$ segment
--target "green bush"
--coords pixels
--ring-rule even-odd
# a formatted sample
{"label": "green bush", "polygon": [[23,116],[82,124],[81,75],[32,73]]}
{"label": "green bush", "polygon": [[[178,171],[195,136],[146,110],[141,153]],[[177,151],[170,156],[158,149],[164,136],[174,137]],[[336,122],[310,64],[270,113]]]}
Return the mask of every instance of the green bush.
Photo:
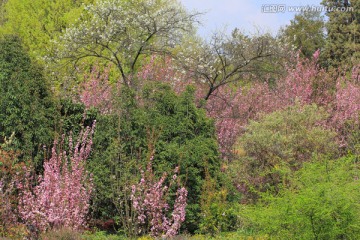
{"label": "green bush", "polygon": [[110,235],[105,232],[101,231],[93,233],[85,233],[83,234],[81,239],[88,240],[117,240],[128,239],[124,237],[123,236],[115,235]]}
{"label": "green bush", "polygon": [[94,201],[94,217],[105,218],[113,218],[120,215],[119,222],[125,232],[130,231],[131,226],[126,226],[134,215],[128,205],[132,185],[139,180],[139,168],[146,169],[149,142],[155,143],[154,171],[159,177],[164,172],[171,173],[176,166],[180,166],[179,180],[184,184],[188,191],[188,206],[184,226],[189,232],[193,232],[198,228],[200,220],[200,197],[205,177],[205,167],[211,176],[216,179],[219,177],[220,163],[214,125],[212,120],[206,117],[205,111],[196,107],[194,101],[194,90],[189,88],[179,96],[174,93],[169,86],[162,84],[145,86],[141,95],[136,98],[135,94],[128,89],[124,89],[117,99],[117,109],[114,114],[105,115],[97,117],[97,128],[94,138],[94,146],[92,158],[89,162],[89,167],[94,175],[96,190]]}
{"label": "green bush", "polygon": [[222,232],[236,231],[238,227],[238,216],[237,218],[238,210],[237,208],[238,204],[234,201],[229,201],[229,190],[226,185],[219,190],[217,189],[217,185],[215,179],[211,178],[209,174],[206,171],[205,180],[202,188],[202,192],[200,197],[201,201],[201,219],[199,227],[198,233],[208,234],[214,236]]}
{"label": "green bush", "polygon": [[337,146],[335,142],[335,132],[324,128],[320,123],[326,119],[326,114],[324,110],[314,105],[310,105],[304,106],[297,105],[264,116],[258,121],[252,121],[247,127],[246,132],[239,140],[239,145],[245,152],[239,159],[233,162],[230,167],[235,183],[242,192],[245,193],[248,201],[256,199],[259,192],[264,192],[269,191],[273,193],[278,193],[280,185],[286,185],[292,173],[301,167],[303,163],[315,157],[329,156],[330,157],[335,156],[337,152]]}
{"label": "green bush", "polygon": [[273,239],[351,239],[359,239],[360,235],[360,218],[359,220],[360,208],[359,202],[360,196],[360,190],[358,162],[354,162],[355,157],[349,157],[333,161],[316,161],[305,163],[302,169],[297,172],[291,182],[291,187],[280,190],[278,195],[274,196],[270,194],[263,194],[260,202],[254,206],[245,206],[241,211],[243,226],[256,231],[259,233],[267,234]]}

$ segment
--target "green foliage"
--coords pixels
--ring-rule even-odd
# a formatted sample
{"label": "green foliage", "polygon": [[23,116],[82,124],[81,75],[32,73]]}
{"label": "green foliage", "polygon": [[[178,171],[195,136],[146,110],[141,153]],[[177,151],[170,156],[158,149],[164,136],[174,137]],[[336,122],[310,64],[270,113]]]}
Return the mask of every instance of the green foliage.
{"label": "green foliage", "polygon": [[5,13],[6,15],[5,7],[5,3],[6,5],[7,0],[0,0],[0,26],[3,25],[6,20]]}
{"label": "green foliage", "polygon": [[48,54],[51,47],[51,40],[55,40],[60,33],[78,18],[83,10],[82,4],[94,2],[90,0],[81,1],[77,0],[55,0],[51,1],[43,0],[8,0],[3,6],[5,15],[2,17],[5,18],[3,26],[0,25],[0,34],[17,34],[22,40],[26,49],[29,51],[31,57],[34,57],[38,59]]}
{"label": "green foliage", "polygon": [[359,220],[360,208],[358,200],[360,196],[359,171],[357,162],[354,162],[355,157],[348,157],[333,161],[326,160],[322,161],[315,161],[304,164],[303,168],[296,173],[291,181],[291,187],[282,189],[276,197],[270,194],[263,194],[262,202],[254,206],[245,206],[241,213],[243,220],[244,227],[252,228],[260,233],[267,234],[273,239],[358,239],[360,236],[360,222]]}
{"label": "green foliage", "polygon": [[97,231],[99,232],[91,233],[86,233],[82,235],[82,239],[87,240],[117,240],[128,239],[128,238],[117,235],[110,235],[105,232],[101,231]]}
{"label": "green foliage", "polygon": [[228,196],[228,190],[224,188],[218,191],[216,188],[216,184],[214,180],[210,178],[210,177],[207,173],[203,186],[203,190],[201,194],[201,220],[199,229],[199,233],[210,234],[213,236],[222,232],[235,231],[238,227],[237,222],[237,215],[238,211],[233,203],[229,202],[227,198]]}
{"label": "green foliage", "polygon": [[346,122],[345,125],[344,130],[345,134],[343,135],[347,136],[347,144],[346,149],[348,152],[348,153],[353,155],[359,159],[360,155],[360,122],[350,121]]}
{"label": "green foliage", "polygon": [[204,110],[196,108],[193,95],[194,89],[187,89],[182,95],[178,96],[166,85],[157,84],[157,85],[145,87],[139,104],[135,104],[134,95],[130,89],[124,89],[119,98],[119,114],[103,116],[97,119],[97,132],[94,138],[94,149],[90,167],[94,175],[97,192],[94,202],[98,209],[98,215],[111,217],[114,213],[114,204],[120,216],[132,217],[131,210],[127,207],[127,202],[130,196],[131,185],[138,181],[139,166],[145,169],[146,159],[149,150],[148,146],[149,141],[155,144],[154,165],[154,172],[160,175],[164,172],[170,173],[176,166],[180,166],[179,178],[188,190],[188,205],[185,225],[188,231],[192,232],[197,229],[200,219],[200,196],[205,176],[205,168],[208,168],[211,177],[217,178],[220,166],[213,122],[207,118]]}
{"label": "green foliage", "polygon": [[71,131],[73,134],[77,135],[82,129],[87,127],[91,127],[93,123],[96,119],[98,115],[98,111],[93,108],[89,109],[85,109],[85,106],[81,103],[77,103],[69,99],[65,98],[60,100],[58,107],[59,114],[59,118],[57,121],[56,131],[59,133],[67,133]]}
{"label": "green foliage", "polygon": [[54,102],[52,98],[48,83],[43,77],[41,68],[31,62],[30,58],[23,49],[20,41],[17,37],[11,36],[5,36],[0,42],[0,143],[6,136],[9,137],[14,131],[15,137],[13,144],[13,148],[21,151],[22,157],[29,159],[33,159],[37,165],[42,158],[43,145],[50,145],[53,140],[53,132],[52,127],[54,124],[56,113],[55,114]]}
{"label": "green foliage", "polygon": [[295,15],[294,19],[290,21],[290,25],[281,30],[284,40],[289,43],[293,45],[297,50],[301,50],[302,55],[308,58],[311,58],[315,51],[319,49],[322,49],[325,43],[325,35],[324,33],[325,23],[323,18],[320,14],[320,12],[314,11],[305,11]]}
{"label": "green foliage", "polygon": [[321,4],[331,9],[335,7],[345,8],[348,7],[352,7],[352,11],[329,11],[326,13],[328,20],[326,24],[327,32],[327,39],[324,54],[325,67],[326,66],[338,67],[342,65],[347,65],[347,67],[351,67],[351,65],[359,63],[360,57],[359,53],[360,43],[359,37],[360,21],[359,23],[360,15],[359,9],[360,7],[360,1],[358,0],[347,1],[329,0],[323,0]]}
{"label": "green foliage", "polygon": [[314,105],[301,106],[297,105],[263,116],[258,122],[252,121],[247,127],[246,133],[239,140],[239,146],[246,151],[238,160],[233,163],[230,169],[233,173],[234,181],[240,186],[250,199],[256,197],[258,191],[270,191],[274,193],[278,192],[280,185],[286,185],[288,179],[292,173],[301,167],[302,163],[308,161],[314,157],[318,157],[326,155],[331,156],[335,156],[337,147],[334,140],[335,133],[322,127],[320,122],[326,120],[326,114],[324,110]]}

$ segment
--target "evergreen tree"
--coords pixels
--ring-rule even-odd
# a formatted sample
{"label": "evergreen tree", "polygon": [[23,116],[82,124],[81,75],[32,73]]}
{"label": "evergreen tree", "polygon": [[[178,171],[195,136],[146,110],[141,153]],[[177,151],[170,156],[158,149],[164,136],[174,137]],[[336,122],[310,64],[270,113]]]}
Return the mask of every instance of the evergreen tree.
{"label": "evergreen tree", "polygon": [[284,41],[293,45],[297,50],[301,50],[302,55],[308,58],[311,58],[315,51],[324,47],[325,41],[325,36],[324,29],[325,25],[323,17],[320,12],[314,11],[305,11],[295,15],[294,20],[291,20],[289,25],[282,29],[280,31],[281,36]]}
{"label": "evergreen tree", "polygon": [[323,0],[322,3],[328,9],[326,14],[329,19],[326,25],[327,31],[327,41],[324,52],[325,64],[328,68],[330,66],[337,67],[346,64],[356,64],[360,59],[360,52],[359,54],[360,46],[360,0],[354,0],[350,1],[346,0]]}
{"label": "evergreen tree", "polygon": [[44,158],[41,153],[44,144],[51,144],[53,137],[52,126],[55,118],[54,109],[54,103],[51,98],[49,87],[42,74],[41,70],[37,65],[32,63],[28,55],[24,50],[18,37],[12,36],[5,36],[0,42],[0,143],[14,132],[15,138],[13,148],[21,151],[21,155],[27,159],[34,159],[36,163]]}

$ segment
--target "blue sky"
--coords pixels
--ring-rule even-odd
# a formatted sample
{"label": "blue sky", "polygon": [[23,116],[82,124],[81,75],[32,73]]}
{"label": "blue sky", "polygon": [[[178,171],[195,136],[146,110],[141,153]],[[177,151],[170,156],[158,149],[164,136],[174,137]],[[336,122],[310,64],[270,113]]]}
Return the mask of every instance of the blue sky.
{"label": "blue sky", "polygon": [[[223,29],[226,25],[228,33],[229,32],[236,27],[248,33],[253,33],[258,29],[262,32],[270,32],[275,35],[281,26],[287,25],[294,16],[296,12],[289,12],[288,10],[290,6],[321,6],[321,0],[291,0],[293,1],[285,0],[180,0],[183,5],[189,10],[196,10],[202,12],[207,12],[202,18],[203,26],[200,26],[198,31],[201,36],[206,37],[216,30]],[[266,13],[262,12],[262,6],[270,4],[279,4],[286,5],[286,9],[284,13]]]}

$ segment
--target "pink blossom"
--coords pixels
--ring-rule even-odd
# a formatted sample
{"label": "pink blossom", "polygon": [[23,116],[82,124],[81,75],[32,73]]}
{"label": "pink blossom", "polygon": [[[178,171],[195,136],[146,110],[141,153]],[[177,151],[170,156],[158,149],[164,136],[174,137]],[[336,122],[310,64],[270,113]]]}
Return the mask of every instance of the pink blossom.
{"label": "pink blossom", "polygon": [[152,168],[152,161],[154,157],[153,155],[149,158],[149,162],[147,168],[147,173],[142,172],[142,178],[138,184],[132,186],[132,191],[131,198],[133,207],[138,216],[138,224],[144,227],[143,233],[147,231],[146,226],[146,221],[150,223],[150,231],[152,236],[160,236],[171,237],[177,234],[183,221],[185,221],[185,210],[187,203],[187,191],[183,186],[177,190],[174,208],[170,218],[168,218],[167,214],[170,208],[169,204],[167,202],[167,197],[168,191],[173,184],[174,184],[177,177],[176,173],[171,180],[169,186],[163,186],[165,180],[168,174],[164,173],[160,179],[156,181]]}
{"label": "pink blossom", "polygon": [[[339,139],[345,139],[343,128],[345,123],[349,120],[357,122],[360,110],[360,83],[358,80],[360,66],[354,67],[350,79],[345,77],[339,77],[334,81],[334,77],[329,73],[319,67],[317,63],[320,52],[316,51],[312,60],[303,59],[297,54],[295,67],[286,67],[287,72],[286,76],[277,80],[275,85],[270,87],[267,82],[255,82],[247,89],[240,87],[235,89],[227,85],[222,86],[216,90],[206,103],[207,112],[210,117],[214,118],[217,131],[218,140],[223,158],[230,158],[234,150],[234,146],[239,136],[245,131],[247,123],[251,120],[255,120],[264,113],[269,113],[283,109],[296,103],[300,103],[300,105],[312,104],[316,104],[325,108],[329,114],[329,118],[324,126],[328,128],[334,128],[338,133]],[[346,144],[341,140],[340,144]]]}
{"label": "pink blossom", "polygon": [[27,169],[25,184],[19,183],[17,186],[19,190],[19,213],[22,220],[42,231],[53,228],[68,227],[75,229],[85,226],[86,222],[86,216],[88,212],[90,198],[93,187],[92,180],[85,169],[85,161],[89,156],[92,144],[92,137],[95,126],[95,121],[93,127],[87,129],[79,135],[76,145],[72,145],[72,135],[69,136],[69,152],[62,151],[60,147],[64,145],[65,136],[62,137],[62,141],[60,145],[55,139],[52,154],[50,159],[44,161],[44,175],[38,177],[38,185],[33,187],[30,180],[34,178],[29,169]]}
{"label": "pink blossom", "polygon": [[109,82],[109,68],[105,68],[104,72],[100,72],[100,71],[97,67],[93,67],[90,74],[85,76],[85,82],[81,85],[80,98],[81,102],[85,105],[86,108],[94,107],[99,109],[101,113],[105,114],[111,112],[112,105],[111,100],[112,95],[111,92],[111,86]]}

